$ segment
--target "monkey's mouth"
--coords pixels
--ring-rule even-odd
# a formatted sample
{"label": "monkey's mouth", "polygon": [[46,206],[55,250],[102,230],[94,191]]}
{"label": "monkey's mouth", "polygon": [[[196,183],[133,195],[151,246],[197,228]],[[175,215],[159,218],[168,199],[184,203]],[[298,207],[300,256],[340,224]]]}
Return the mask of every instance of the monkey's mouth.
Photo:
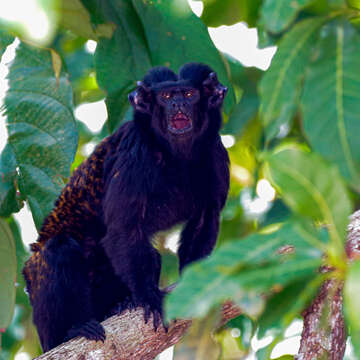
{"label": "monkey's mouth", "polygon": [[181,134],[190,131],[192,128],[192,122],[190,118],[182,112],[178,112],[173,116],[170,119],[168,126],[169,131],[176,134]]}

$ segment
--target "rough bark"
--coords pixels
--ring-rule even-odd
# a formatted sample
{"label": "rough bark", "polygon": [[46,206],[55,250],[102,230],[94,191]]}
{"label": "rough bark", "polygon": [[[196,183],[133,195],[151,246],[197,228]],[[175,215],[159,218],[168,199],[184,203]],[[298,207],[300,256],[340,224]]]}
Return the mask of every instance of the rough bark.
{"label": "rough bark", "polygon": [[[335,360],[342,360],[344,355],[346,344],[346,335],[345,324],[342,311],[343,303],[342,290],[343,284],[337,280],[333,279],[325,282],[320,289],[318,294],[311,305],[303,312],[304,322],[304,326],[301,338],[300,348],[296,360],[326,359]],[[357,211],[351,216],[348,228],[348,233],[346,245],[346,253],[349,261],[360,258],[360,211]]]}
{"label": "rough bark", "polygon": [[346,336],[345,325],[342,313],[342,284],[335,280],[328,280],[321,287],[317,296],[309,308],[305,310],[303,314],[304,320],[304,325],[299,352],[295,359],[299,360],[325,359],[334,360],[342,360],[345,351],[346,341]]}
{"label": "rough bark", "polygon": [[[57,347],[37,358],[37,360],[58,360],[62,359],[75,360],[151,360],[167,348],[177,343],[185,333],[191,324],[191,320],[181,320],[171,323],[167,332],[161,325],[155,333],[152,323],[152,318],[145,325],[142,308],[139,308],[133,311],[125,311],[119,315],[113,316],[102,323],[106,331],[106,338],[105,343],[86,340],[85,338],[75,338]],[[228,301],[222,308],[222,318],[221,323],[225,322],[241,314],[240,309]]]}

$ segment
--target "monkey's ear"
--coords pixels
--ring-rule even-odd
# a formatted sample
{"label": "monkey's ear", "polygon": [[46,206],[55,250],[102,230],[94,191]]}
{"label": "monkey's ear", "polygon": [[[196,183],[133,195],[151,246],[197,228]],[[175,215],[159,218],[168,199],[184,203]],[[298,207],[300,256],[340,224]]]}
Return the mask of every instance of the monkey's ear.
{"label": "monkey's ear", "polygon": [[130,103],[133,107],[135,111],[138,111],[147,114],[151,114],[151,89],[144,84],[144,83],[140,81],[137,83],[138,87],[135,90],[128,95],[128,98]]}
{"label": "monkey's ear", "polygon": [[208,107],[211,108],[215,108],[221,106],[228,89],[224,86],[218,81],[217,76],[215,72],[211,72],[207,78],[203,81],[203,87],[205,95],[208,97]]}

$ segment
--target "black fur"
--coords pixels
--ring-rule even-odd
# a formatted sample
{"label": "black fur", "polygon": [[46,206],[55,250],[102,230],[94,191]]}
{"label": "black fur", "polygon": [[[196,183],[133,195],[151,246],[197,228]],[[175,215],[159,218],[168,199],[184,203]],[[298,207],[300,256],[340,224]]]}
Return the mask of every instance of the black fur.
{"label": "black fur", "polygon": [[[37,243],[32,246],[34,252],[23,270],[34,311],[34,322],[37,327],[43,349],[47,351],[65,340],[78,335],[97,340],[104,340],[104,331],[99,323],[115,310],[140,306],[144,308],[146,321],[152,313],[155,328],[161,319],[164,293],[158,287],[161,265],[160,255],[151,244],[151,239],[156,232],[167,229],[179,223],[184,223],[178,255],[181,270],[187,265],[210,254],[216,242],[219,226],[219,214],[225,203],[229,185],[228,156],[218,134],[221,124],[221,106],[226,90],[217,80],[216,76],[208,66],[200,64],[187,64],[179,71],[179,77],[169,69],[161,67],[151,70],[129,98],[135,109],[134,120],[127,123],[97,146],[93,154],[75,172],[59,198],[52,213],[46,218]],[[171,99],[163,99],[167,106],[162,106],[158,101],[162,91],[172,91]]]}

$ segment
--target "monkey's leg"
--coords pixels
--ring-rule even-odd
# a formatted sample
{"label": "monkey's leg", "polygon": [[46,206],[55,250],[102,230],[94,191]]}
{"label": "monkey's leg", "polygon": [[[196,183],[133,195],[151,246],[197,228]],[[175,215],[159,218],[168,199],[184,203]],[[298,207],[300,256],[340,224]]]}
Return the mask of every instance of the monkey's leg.
{"label": "monkey's leg", "polygon": [[33,319],[38,331],[42,347],[45,352],[74,336],[84,336],[89,339],[98,340],[104,340],[105,336],[104,330],[100,324],[93,319],[93,313],[91,303],[87,263],[83,256],[81,248],[75,240],[62,236],[57,236],[48,241],[43,250],[34,253],[25,266],[24,273],[33,309]]}
{"label": "monkey's leg", "polygon": [[185,266],[192,262],[196,261],[209,255],[215,246],[219,229],[219,210],[211,208],[207,208],[201,212],[195,217],[189,220],[181,234],[180,246],[178,251],[180,272]]}
{"label": "monkey's leg", "polygon": [[145,321],[147,321],[152,312],[153,318],[155,329],[157,327],[162,318],[162,304],[164,293],[158,288],[161,266],[161,258],[159,253],[152,246],[148,237],[144,232],[139,224],[130,230],[126,227],[118,228],[116,224],[114,226],[110,226],[105,237],[101,241],[116,273],[127,286],[131,292],[131,296],[134,306],[140,306],[144,308]]}

